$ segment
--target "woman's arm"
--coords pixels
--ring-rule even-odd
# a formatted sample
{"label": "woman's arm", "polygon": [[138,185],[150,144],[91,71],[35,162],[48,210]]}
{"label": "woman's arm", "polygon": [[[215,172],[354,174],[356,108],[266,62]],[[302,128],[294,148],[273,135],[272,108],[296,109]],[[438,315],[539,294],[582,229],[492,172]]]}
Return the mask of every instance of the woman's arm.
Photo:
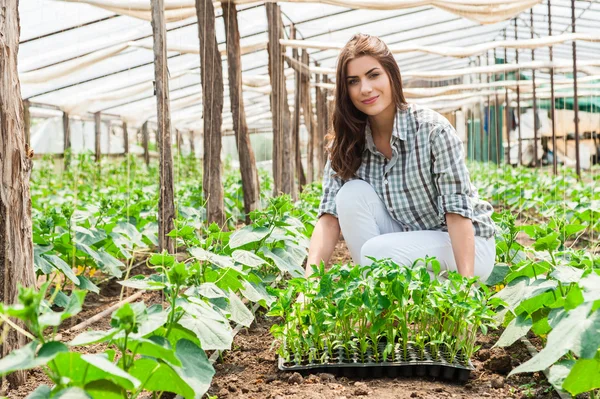
{"label": "woman's arm", "polygon": [[468,277],[474,277],[475,246],[474,231],[472,220],[461,215],[453,213],[446,213],[446,221],[450,238],[454,256],[458,271],[462,275]]}
{"label": "woman's arm", "polygon": [[340,235],[340,226],[337,218],[330,214],[323,214],[318,220],[311,237],[307,262],[305,270],[305,277],[309,277],[312,273],[311,265],[315,264],[318,265],[321,261],[328,263]]}

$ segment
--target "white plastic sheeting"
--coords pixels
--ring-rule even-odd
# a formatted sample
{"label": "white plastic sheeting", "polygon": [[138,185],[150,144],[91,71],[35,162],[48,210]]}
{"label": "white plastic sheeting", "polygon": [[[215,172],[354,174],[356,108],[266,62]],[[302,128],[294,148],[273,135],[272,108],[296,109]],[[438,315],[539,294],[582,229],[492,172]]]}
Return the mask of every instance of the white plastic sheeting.
{"label": "white plastic sheeting", "polygon": [[[152,26],[141,14],[149,11],[149,0],[97,0],[70,2],[50,0],[28,0],[19,2],[22,28],[19,61],[23,97],[37,103],[55,105],[75,115],[100,111],[128,121],[134,128],[148,119],[155,120],[156,106],[153,90]],[[460,16],[457,10],[479,10],[530,6],[534,4],[535,40],[530,40],[529,11],[519,16],[517,29],[522,46],[557,43],[557,38],[547,39],[547,4],[538,1],[502,0],[411,1],[407,0],[302,2],[280,2],[285,25],[294,22],[299,38],[321,43],[344,43],[357,31],[379,36],[393,48],[404,49],[396,55],[408,91],[420,89],[423,79],[440,79],[440,70],[447,77],[486,70],[486,55],[493,60],[490,43],[503,41],[505,28],[508,43],[513,42],[513,25],[509,20],[485,26]],[[193,0],[167,0],[167,11],[176,14],[167,25],[168,60],[174,126],[180,128],[201,125],[202,111],[197,28],[194,13],[186,13],[193,5]],[[243,97],[251,127],[268,122],[269,98],[268,57],[265,49],[267,24],[264,5],[243,0],[238,3],[244,90]],[[576,1],[578,60],[584,73],[600,73],[600,68],[584,65],[597,65],[600,43],[583,41],[597,36],[600,25],[600,2]],[[554,34],[563,39],[553,47],[555,60],[568,63],[571,55],[570,28],[570,0],[552,0],[552,15]],[[333,70],[339,52],[337,48],[309,48],[312,68],[317,61],[324,72]],[[485,51],[469,58],[448,58],[458,53],[439,54],[444,49]],[[225,42],[223,21],[217,9],[217,39],[223,52]],[[535,61],[548,66],[548,48],[537,48]],[[532,66],[530,50],[521,50],[519,56],[521,67]],[[430,106],[460,106],[460,101],[437,100]],[[407,96],[419,98],[457,93],[441,92],[412,94]],[[547,84],[547,70],[538,70],[537,84]],[[227,122],[229,104],[228,91],[225,87],[224,117]],[[293,104],[293,78],[287,81],[289,101]],[[515,49],[508,49],[508,63],[514,63]],[[481,84],[468,90],[488,90],[485,81]],[[507,19],[511,14],[499,12],[493,18]],[[471,85],[480,81],[471,76],[464,82]],[[482,59],[480,69],[473,68],[478,57]],[[497,57],[503,57],[503,48],[497,48]],[[227,66],[223,58],[225,82]],[[291,77],[294,71],[287,69],[286,74]],[[441,8],[453,8],[452,12]]]}

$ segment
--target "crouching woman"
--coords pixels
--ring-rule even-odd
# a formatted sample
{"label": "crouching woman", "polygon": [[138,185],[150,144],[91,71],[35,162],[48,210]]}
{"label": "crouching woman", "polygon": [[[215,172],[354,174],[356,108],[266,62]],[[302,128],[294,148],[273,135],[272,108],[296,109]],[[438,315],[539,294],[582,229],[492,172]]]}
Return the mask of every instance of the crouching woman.
{"label": "crouching woman", "polygon": [[400,265],[410,265],[418,258],[434,256],[440,261],[442,269],[457,271],[464,276],[480,276],[484,281],[493,269],[495,258],[495,227],[491,217],[493,206],[478,198],[476,190],[471,184],[464,157],[463,144],[450,123],[436,111],[405,102],[399,68],[387,46],[377,37],[359,34],[353,37],[341,51],[337,64],[333,129],[329,134],[328,157],[323,176],[323,191],[318,220],[311,239],[306,269],[306,276],[311,275],[311,265],[329,261],[341,230],[354,262],[365,265],[371,263],[369,257],[390,258]]}

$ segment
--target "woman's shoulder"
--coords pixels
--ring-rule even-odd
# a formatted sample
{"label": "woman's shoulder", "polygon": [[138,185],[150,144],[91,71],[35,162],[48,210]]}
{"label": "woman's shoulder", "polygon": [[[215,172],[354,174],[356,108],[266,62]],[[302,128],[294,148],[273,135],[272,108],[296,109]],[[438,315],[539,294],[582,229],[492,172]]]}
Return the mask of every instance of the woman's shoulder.
{"label": "woman's shoulder", "polygon": [[413,103],[408,103],[407,110],[411,116],[419,126],[423,125],[427,125],[431,127],[453,128],[451,124],[448,119],[438,112],[430,108],[420,105]]}

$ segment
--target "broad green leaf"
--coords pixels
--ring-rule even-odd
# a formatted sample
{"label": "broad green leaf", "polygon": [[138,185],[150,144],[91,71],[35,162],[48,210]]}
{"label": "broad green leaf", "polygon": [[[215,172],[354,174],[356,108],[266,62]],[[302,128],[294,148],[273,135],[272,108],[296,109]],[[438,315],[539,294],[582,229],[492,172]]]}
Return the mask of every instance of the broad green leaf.
{"label": "broad green leaf", "polygon": [[269,233],[270,229],[263,227],[256,228],[251,226],[245,226],[234,233],[230,236],[229,247],[233,249],[243,246],[247,244],[260,241],[266,237]]}
{"label": "broad green leaf", "polygon": [[304,274],[304,270],[297,264],[290,257],[282,248],[276,248],[272,251],[265,247],[261,248],[261,249],[265,257],[272,259],[275,264],[280,271],[284,273],[287,272],[293,277],[302,277]]}
{"label": "broad green leaf", "polygon": [[80,289],[83,290],[91,291],[95,293],[99,293],[101,289],[94,284],[89,280],[89,279],[84,276],[81,275],[78,277],[79,281],[79,285],[76,286]]}
{"label": "broad green leaf", "polygon": [[260,303],[269,307],[275,301],[275,297],[269,295],[265,288],[262,284],[246,281],[242,282],[244,287],[241,291],[242,295],[252,302],[256,303]]}
{"label": "broad green leaf", "polygon": [[520,338],[526,335],[532,326],[532,319],[528,317],[528,315],[521,313],[516,318],[511,321],[499,339],[494,346],[499,347],[503,347],[510,346]]}
{"label": "broad green leaf", "polygon": [[88,345],[96,343],[105,342],[110,341],[120,330],[113,328],[107,331],[86,331],[76,336],[73,340],[68,343],[72,346],[84,345]]}
{"label": "broad green leaf", "polygon": [[45,385],[41,385],[28,395],[26,399],[50,399],[51,389],[49,386]]}
{"label": "broad green leaf", "polygon": [[155,358],[159,360],[164,360],[176,366],[182,365],[175,355],[175,353],[170,344],[164,337],[156,336],[152,336],[149,338],[133,338],[127,342],[127,347],[134,353]]}
{"label": "broad green leaf", "polygon": [[[178,301],[178,305],[182,307],[186,312],[178,322],[182,326],[195,333],[199,340],[203,349],[208,350],[220,349],[221,350],[230,349],[233,340],[231,328],[228,321],[219,312],[215,311],[212,307],[201,300],[198,300],[193,303],[183,301]],[[196,298],[189,298],[192,300]]]}
{"label": "broad green leaf", "polygon": [[559,236],[560,238],[560,232],[554,232],[542,238],[537,239],[533,245],[534,249],[538,251],[546,251],[551,250],[549,251],[555,250],[559,247],[560,243]]}
{"label": "broad green leaf", "polygon": [[39,323],[42,328],[49,326],[58,326],[65,320],[81,312],[86,293],[85,291],[75,290],[69,298],[68,304],[62,312],[55,312],[49,309],[43,312],[39,318]]}
{"label": "broad green leaf", "polygon": [[253,315],[244,304],[242,301],[234,292],[230,291],[229,296],[229,308],[231,312],[231,320],[232,320],[248,328],[252,323],[254,319]]}
{"label": "broad green leaf", "polygon": [[534,357],[511,371],[510,375],[525,372],[531,372],[543,370],[547,368],[556,362],[569,351],[573,351],[577,355],[581,357],[593,357],[597,351],[600,344],[600,311],[594,312],[588,316],[588,314],[591,308],[591,304],[585,304],[569,312],[554,328],[548,335],[548,340],[546,346]]}
{"label": "broad green leaf", "polygon": [[572,367],[571,371],[562,384],[562,388],[573,395],[577,395],[584,392],[588,392],[600,388],[600,360],[596,359],[578,359],[574,366]]}
{"label": "broad green leaf", "polygon": [[582,231],[586,229],[586,226],[577,224],[570,224],[566,226],[564,231],[567,238],[568,237],[572,235]]}
{"label": "broad green leaf", "polygon": [[506,287],[492,297],[501,299],[506,302],[510,309],[514,310],[517,306],[523,299],[527,293],[527,289],[529,284],[529,278],[525,277],[520,277],[513,280],[505,286]]}
{"label": "broad green leaf", "polygon": [[249,251],[243,250],[235,250],[232,254],[232,258],[237,262],[249,267],[257,267],[262,265],[266,263],[266,261],[255,254]]}
{"label": "broad green leaf", "polygon": [[142,240],[142,234],[138,231],[136,227],[129,223],[125,222],[119,222],[113,230],[113,232],[123,235],[127,236],[131,242],[130,248],[133,248],[134,246],[141,247],[146,247]]}
{"label": "broad green leaf", "polygon": [[166,266],[173,266],[176,260],[176,257],[172,255],[162,252],[164,253],[156,254],[152,255],[149,260],[152,265],[159,266],[157,265]]}
{"label": "broad green leaf", "polygon": [[136,311],[136,321],[138,324],[138,332],[132,335],[132,337],[143,337],[153,333],[167,322],[168,316],[168,312],[162,308],[162,305],[156,304],[146,308],[140,313],[134,308]]}
{"label": "broad green leaf", "polygon": [[136,276],[127,280],[119,281],[119,285],[120,284],[126,287],[138,289],[149,290],[163,290],[166,286],[164,283],[152,280],[143,276]]}
{"label": "broad green leaf", "polygon": [[102,248],[97,253],[100,261],[98,265],[103,271],[112,276],[119,278],[121,278],[122,274],[121,268],[124,268],[125,266],[121,261],[117,259],[107,252]]}
{"label": "broad green leaf", "polygon": [[550,367],[548,377],[548,382],[557,390],[562,391],[562,386],[564,381],[571,371],[573,366],[576,362],[573,360],[565,360],[557,363]]}
{"label": "broad green leaf", "polygon": [[36,271],[39,270],[44,274],[48,274],[53,273],[54,269],[53,265],[48,262],[42,255],[43,254],[53,249],[51,245],[47,246],[41,246],[34,243],[34,264]]}
{"label": "broad green leaf", "polygon": [[176,368],[180,376],[189,386],[193,388],[196,398],[202,397],[208,390],[215,372],[206,355],[205,351],[189,340],[182,339],[177,342],[176,347],[176,354],[182,365],[180,368]]}
{"label": "broad green leaf", "polygon": [[202,296],[209,299],[218,298],[223,298],[227,297],[227,293],[216,285],[216,284],[212,283],[204,283],[197,287],[191,287],[187,290],[186,290],[185,294],[189,296]]}
{"label": "broad green leaf", "polygon": [[81,226],[75,226],[71,229],[75,232],[75,242],[89,246],[91,246],[102,240],[106,239],[107,236],[104,230],[92,227],[88,229]]}
{"label": "broad green leaf", "polygon": [[61,353],[69,351],[66,345],[60,342],[52,341],[42,345],[36,355],[36,350],[40,344],[36,341],[33,341],[23,347],[15,350],[0,360],[0,375],[5,375],[18,370],[26,370],[45,365]]}
{"label": "broad green leaf", "polygon": [[558,266],[550,275],[550,276],[563,284],[567,284],[574,283],[578,282],[581,278],[585,270],[569,266]]}
{"label": "broad green leaf", "polygon": [[139,386],[140,382],[136,379],[109,361],[107,357],[103,355],[83,355],[79,353],[71,352],[66,353],[60,353],[48,366],[55,372],[70,379],[72,384],[83,386],[90,382],[106,379],[126,389],[133,389]]}
{"label": "broad green leaf", "polygon": [[122,399],[126,397],[126,392],[123,388],[112,382],[108,380],[99,380],[88,383],[85,387],[85,392],[89,395],[94,399]]}
{"label": "broad green leaf", "polygon": [[72,388],[67,388],[60,391],[53,396],[53,398],[58,399],[95,399],[90,396],[87,392],[82,389],[78,387],[70,387]]}
{"label": "broad green leaf", "polygon": [[507,274],[510,272],[510,268],[508,265],[499,263],[495,265],[490,275],[484,283],[489,286],[494,286],[503,283]]}
{"label": "broad green leaf", "polygon": [[182,396],[186,399],[200,399],[202,395],[196,396],[193,389],[184,381],[173,367],[163,362],[148,358],[142,358],[135,361],[133,365],[129,370],[130,374],[134,376],[138,379],[145,382],[144,386],[145,390],[153,392],[162,391],[175,393]]}
{"label": "broad green leaf", "polygon": [[69,265],[59,257],[57,255],[45,254],[42,256],[47,259],[55,268],[59,270],[70,280],[76,285],[80,285],[80,281],[73,271],[70,265]]}

